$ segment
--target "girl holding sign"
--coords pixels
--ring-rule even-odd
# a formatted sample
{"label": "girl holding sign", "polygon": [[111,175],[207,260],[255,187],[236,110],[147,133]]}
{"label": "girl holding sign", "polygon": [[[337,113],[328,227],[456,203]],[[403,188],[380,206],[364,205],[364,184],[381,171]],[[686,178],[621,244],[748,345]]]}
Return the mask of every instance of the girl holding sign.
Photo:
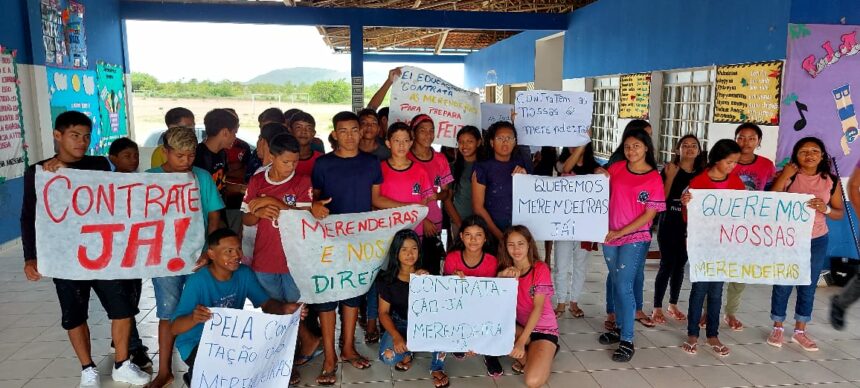
{"label": "girl holding sign", "polygon": [[[380,341],[379,352],[379,360],[389,366],[393,365],[397,371],[405,372],[411,368],[414,357],[413,353],[408,350],[406,341],[408,324],[407,320],[409,304],[409,284],[411,274],[425,275],[429,272],[420,269],[423,255],[419,247],[419,237],[414,231],[406,229],[396,233],[387,254],[388,266],[386,270],[382,272],[376,282],[379,294],[379,319],[385,330]],[[445,388],[450,385],[448,377],[444,371],[445,352],[432,352],[431,374],[435,388]]]}
{"label": "girl holding sign", "polygon": [[[814,219],[811,245],[810,284],[802,286],[796,286],[797,292],[795,310],[795,327],[791,340],[807,351],[818,351],[818,346],[805,334],[806,325],[811,319],[814,299],[820,274],[829,261],[827,253],[828,233],[826,218],[837,220],[841,219],[843,214],[843,200],[838,178],[831,173],[830,158],[822,141],[814,137],[806,137],[799,140],[794,146],[789,164],[785,166],[773,185],[772,191],[811,194],[816,197],[807,202],[807,207],[814,212]],[[789,297],[793,287],[785,285],[773,285],[771,301],[771,318],[774,322],[774,327],[766,343],[781,348],[783,340],[783,323],[786,318],[786,311]]]}
{"label": "girl holding sign", "polygon": [[612,298],[607,297],[608,302],[610,298],[618,308],[617,320],[619,327],[600,335],[599,342],[605,345],[621,342],[611,358],[618,362],[628,362],[635,355],[633,326],[636,314],[636,279],[644,270],[644,263],[651,239],[650,226],[657,213],[665,210],[665,198],[662,180],[658,172],[651,137],[642,128],[625,131],[622,140],[624,159],[608,167],[610,179],[609,214],[609,231],[606,236],[603,249],[608,269],[608,283],[612,285]]}
{"label": "girl holding sign", "polygon": [[[701,326],[698,322],[706,316],[702,314],[703,306],[707,298],[707,322],[706,327],[707,343],[717,355],[722,357],[730,355],[729,348],[722,344],[718,337],[720,309],[723,286],[724,282],[692,282],[689,303],[688,338],[686,342],[682,344],[682,350],[690,354],[696,354],[699,334]],[[733,172],[740,156],[741,149],[734,141],[727,139],[722,139],[714,145],[708,156],[708,164],[706,170],[691,180],[688,188],[695,189],[722,189],[745,190],[744,184],[738,176]],[[682,206],[686,206],[692,198],[690,192],[685,192],[681,197]]]}
{"label": "girl holding sign", "polygon": [[483,154],[482,145],[482,138],[479,128],[468,125],[460,129],[457,134],[457,140],[458,146],[455,160],[451,165],[452,176],[451,195],[444,203],[445,209],[451,220],[451,233],[457,240],[463,220],[473,214],[472,203],[472,185],[471,176],[479,155]]}
{"label": "girl holding sign", "polygon": [[539,387],[544,385],[549,377],[552,361],[559,348],[558,341],[558,323],[553,310],[551,298],[554,292],[549,266],[540,260],[535,241],[527,227],[515,225],[506,229],[502,239],[502,249],[499,259],[499,277],[518,278],[518,288],[516,312],[516,339],[510,356],[515,359],[512,369],[516,374],[524,374],[527,387]]}
{"label": "girl holding sign", "polygon": [[658,240],[661,253],[660,267],[655,279],[654,308],[651,319],[658,325],[667,322],[662,310],[663,299],[668,285],[670,291],[669,305],[666,314],[678,321],[686,320],[686,315],[679,310],[677,306],[681,287],[683,283],[687,255],[686,244],[677,242],[678,236],[686,236],[687,224],[683,217],[680,197],[692,179],[704,169],[706,162],[701,144],[695,135],[689,134],[680,138],[675,146],[673,159],[665,165],[662,174],[664,182],[664,189],[667,194],[667,208],[658,227]]}

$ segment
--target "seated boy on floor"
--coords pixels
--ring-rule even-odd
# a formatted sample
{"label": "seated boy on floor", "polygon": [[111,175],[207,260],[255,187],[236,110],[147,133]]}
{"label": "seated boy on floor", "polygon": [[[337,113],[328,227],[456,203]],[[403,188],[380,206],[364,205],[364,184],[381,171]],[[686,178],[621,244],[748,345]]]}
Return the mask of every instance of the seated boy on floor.
{"label": "seated boy on floor", "polygon": [[[182,377],[186,384],[191,387],[192,370],[205,324],[211,317],[210,307],[222,307],[242,309],[247,298],[256,307],[261,307],[266,314],[293,314],[300,305],[296,303],[284,303],[270,298],[261,286],[250,268],[239,263],[242,257],[241,242],[237,234],[230,229],[222,228],[211,233],[207,238],[208,249],[206,253],[209,260],[208,265],[190,276],[187,280],[175,312],[171,325],[171,331],[176,337],[176,346],[184,362],[189,366],[189,371]],[[297,384],[300,380],[299,374],[293,370],[290,384]]]}

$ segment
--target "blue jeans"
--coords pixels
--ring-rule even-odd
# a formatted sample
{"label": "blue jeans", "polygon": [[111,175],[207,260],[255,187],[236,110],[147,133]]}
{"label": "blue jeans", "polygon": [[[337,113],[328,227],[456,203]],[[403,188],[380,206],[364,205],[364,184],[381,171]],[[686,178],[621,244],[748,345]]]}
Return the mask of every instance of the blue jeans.
{"label": "blue jeans", "polygon": [[298,301],[300,297],[300,292],[290,273],[271,273],[255,272],[256,278],[262,287],[271,298],[279,301],[292,303]]}
{"label": "blue jeans", "polygon": [[618,310],[616,320],[621,332],[620,336],[622,341],[632,342],[634,337],[634,326],[636,307],[636,280],[644,265],[645,256],[649,247],[649,242],[637,242],[618,246],[603,245],[603,250],[608,269],[608,283],[612,285],[612,308]]}
{"label": "blue jeans", "polygon": [[[641,311],[643,308],[644,276],[644,267],[645,261],[643,258],[641,265],[641,269],[637,271],[637,273],[634,285],[634,294],[636,302],[636,311]],[[613,293],[612,291],[613,287],[609,277],[607,275],[606,286],[606,310],[607,314],[615,313],[615,305]]]}
{"label": "blue jeans", "polygon": [[[180,275],[178,276],[173,276],[154,278],[152,280],[156,302],[156,316],[161,320],[172,320],[188,275]],[[206,270],[205,266],[202,270]]]}
{"label": "blue jeans", "polygon": [[779,285],[774,285],[772,290],[771,305],[771,319],[775,322],[782,322],[786,319],[787,313],[786,313],[788,301],[793,287],[796,287],[797,291],[794,320],[797,322],[810,322],[813,309],[813,304],[819,278],[822,270],[829,262],[829,258],[827,254],[828,236],[825,235],[811,240],[810,284],[801,286]]}
{"label": "blue jeans", "polygon": [[705,300],[707,299],[707,313],[706,336],[709,338],[717,337],[720,321],[720,312],[723,286],[725,282],[692,282],[689,300],[689,307],[687,319],[688,323],[688,336],[692,336],[699,337],[700,331],[699,325]]}
{"label": "blue jeans", "polygon": [[[391,366],[403,361],[404,357],[413,357],[412,351],[408,351],[403,353],[397,353],[394,349],[393,338],[386,329],[382,334],[379,345],[379,360],[385,364]],[[432,372],[444,370],[446,352],[432,352],[431,366],[430,371]],[[407,330],[407,321],[401,318],[396,314],[392,312],[391,317],[399,334],[405,339]],[[385,354],[386,350],[391,350],[393,356],[387,358]]]}
{"label": "blue jeans", "polygon": [[369,320],[374,320],[378,319],[378,304],[379,306],[378,297],[378,293],[376,285],[374,281],[368,292],[365,296],[367,298],[366,307],[366,318]]}

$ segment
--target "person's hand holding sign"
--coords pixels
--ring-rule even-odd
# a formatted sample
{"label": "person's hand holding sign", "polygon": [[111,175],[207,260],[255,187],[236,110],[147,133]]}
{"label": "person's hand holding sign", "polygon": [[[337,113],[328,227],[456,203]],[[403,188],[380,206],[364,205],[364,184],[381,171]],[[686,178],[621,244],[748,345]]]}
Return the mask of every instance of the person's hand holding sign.
{"label": "person's hand holding sign", "polygon": [[524,167],[517,165],[514,169],[512,173],[512,175],[521,174],[527,174],[527,170]]}
{"label": "person's hand holding sign", "polygon": [[192,313],[192,319],[194,323],[204,323],[209,320],[212,316],[211,311],[206,307],[198,304]]}
{"label": "person's hand holding sign", "polygon": [[610,242],[617,239],[623,235],[620,231],[610,230],[607,234],[605,238],[605,242]]}
{"label": "person's hand holding sign", "polygon": [[41,279],[42,275],[38,272],[37,263],[36,259],[25,260],[24,272],[27,279],[31,281],[37,281]]}
{"label": "person's hand holding sign", "polygon": [[436,235],[437,234],[437,230],[435,224],[430,220],[426,218],[422,221],[423,227],[423,233],[425,237],[432,237]]}
{"label": "person's hand holding sign", "polygon": [[44,171],[52,172],[56,172],[60,168],[64,168],[68,166],[56,157],[50,159],[41,165]]}
{"label": "person's hand holding sign", "polygon": [[324,200],[314,201],[312,205],[311,212],[314,217],[318,219],[323,219],[329,215],[329,211],[325,205],[326,205],[333,200],[329,198]]}

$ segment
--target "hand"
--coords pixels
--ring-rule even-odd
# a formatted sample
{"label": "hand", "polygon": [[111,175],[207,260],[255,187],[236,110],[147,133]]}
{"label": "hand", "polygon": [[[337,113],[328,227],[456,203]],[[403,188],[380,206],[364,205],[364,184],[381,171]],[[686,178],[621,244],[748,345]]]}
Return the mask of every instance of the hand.
{"label": "hand", "polygon": [[30,281],[37,281],[41,279],[42,275],[38,272],[37,263],[38,262],[34,259],[30,260],[25,261],[24,271],[26,278]]}
{"label": "hand", "polygon": [[515,122],[516,114],[517,116],[515,109],[511,109],[511,122],[512,124]]}
{"label": "hand", "polygon": [[688,204],[692,199],[692,195],[688,190],[681,195],[680,200],[683,206],[687,206]]}
{"label": "hand", "polygon": [[477,353],[476,353],[471,350],[469,350],[464,354],[466,358],[467,357],[473,357],[477,355]]}
{"label": "hand", "polygon": [[391,69],[388,74],[388,81],[392,83],[396,81],[397,79],[401,77],[402,73],[402,71],[401,67],[397,67],[392,69]]}
{"label": "hand", "polygon": [[527,174],[527,172],[525,168],[519,165],[515,167],[512,173],[512,175],[521,174]]}
{"label": "hand", "polygon": [[258,207],[253,213],[256,217],[268,219],[272,221],[276,221],[281,213],[279,208],[272,206],[268,205],[266,206]]}
{"label": "hand", "polygon": [[436,235],[437,234],[437,230],[435,224],[431,221],[429,219],[425,218],[422,223],[423,227],[423,233],[425,237],[432,237]]}
{"label": "hand", "polygon": [[509,356],[515,359],[521,359],[526,356],[525,355],[525,346],[518,343],[515,343],[514,347]]}
{"label": "hand", "polygon": [[807,206],[817,211],[818,212],[823,213],[827,210],[827,205],[822,199],[818,198],[813,198],[807,202]]}
{"label": "hand", "polygon": [[788,163],[790,164],[785,165],[782,171],[782,175],[787,176],[785,177],[790,178],[796,175],[799,169],[797,165],[793,163]]}
{"label": "hand", "polygon": [[465,274],[462,270],[458,270],[454,272],[454,275],[457,276],[462,279],[463,277],[464,279],[466,275]]}
{"label": "hand", "polygon": [[325,205],[326,205],[333,200],[329,198],[327,199],[318,201],[314,201],[312,205],[311,212],[314,217],[318,219],[323,219],[329,215],[329,211]]}
{"label": "hand", "polygon": [[665,173],[667,178],[670,178],[675,177],[679,170],[679,166],[674,163],[670,162],[665,165],[664,170]]}
{"label": "hand", "polygon": [[271,197],[267,197],[265,194],[260,197],[251,200],[248,204],[249,209],[252,214],[259,208],[266,206],[276,206],[274,207],[283,206],[286,208],[284,203],[278,199]]}
{"label": "hand", "polygon": [[59,168],[63,168],[67,167],[66,163],[62,162],[58,158],[54,157],[55,158],[50,159],[44,163],[43,164],[42,166],[45,171],[52,172],[56,172]]}
{"label": "hand", "polygon": [[616,231],[610,230],[607,234],[605,240],[605,242],[610,242],[619,238],[623,235],[620,231]]}
{"label": "hand", "polygon": [[397,353],[404,353],[408,351],[408,350],[405,339],[401,336],[399,335],[395,338],[393,338],[393,343],[394,351]]}
{"label": "hand", "polygon": [[430,274],[429,271],[428,271],[424,269],[419,269],[415,271],[415,275],[420,276],[428,275]]}
{"label": "hand", "polygon": [[605,177],[609,178],[610,176],[608,171],[602,167],[596,167],[594,171],[595,174],[603,174]]}
{"label": "hand", "polygon": [[508,267],[498,273],[498,277],[511,278],[517,278],[520,276],[520,272],[517,268],[513,267]]}
{"label": "hand", "polygon": [[206,307],[198,304],[192,313],[192,321],[195,323],[203,323],[207,321],[211,318],[211,311]]}

